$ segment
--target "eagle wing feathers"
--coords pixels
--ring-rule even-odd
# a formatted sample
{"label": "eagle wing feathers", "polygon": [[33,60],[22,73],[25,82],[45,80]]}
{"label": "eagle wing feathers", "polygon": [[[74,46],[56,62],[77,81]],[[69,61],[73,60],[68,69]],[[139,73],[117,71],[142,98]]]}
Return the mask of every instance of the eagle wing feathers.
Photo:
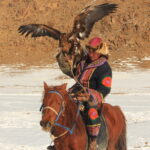
{"label": "eagle wing feathers", "polygon": [[117,8],[117,4],[113,4],[105,3],[104,4],[93,6],[88,6],[82,10],[80,14],[76,16],[74,22],[73,31],[72,31],[78,38],[83,39],[88,37],[92,29],[94,24],[99,20],[100,20],[104,17],[110,14],[111,13],[115,12],[116,8]]}
{"label": "eagle wing feathers", "polygon": [[25,37],[29,36],[31,33],[31,37],[34,37],[47,36],[54,38],[55,40],[59,40],[62,33],[59,31],[53,28],[46,25],[40,24],[29,24],[27,25],[23,25],[18,28],[18,32],[22,34],[22,35],[25,34]]}

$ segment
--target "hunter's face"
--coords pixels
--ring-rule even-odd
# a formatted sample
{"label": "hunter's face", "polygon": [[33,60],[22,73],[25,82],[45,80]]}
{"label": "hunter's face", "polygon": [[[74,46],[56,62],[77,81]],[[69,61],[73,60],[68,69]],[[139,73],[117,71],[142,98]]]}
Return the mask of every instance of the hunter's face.
{"label": "hunter's face", "polygon": [[88,55],[91,61],[93,61],[97,60],[100,56],[101,54],[91,51],[88,53]]}

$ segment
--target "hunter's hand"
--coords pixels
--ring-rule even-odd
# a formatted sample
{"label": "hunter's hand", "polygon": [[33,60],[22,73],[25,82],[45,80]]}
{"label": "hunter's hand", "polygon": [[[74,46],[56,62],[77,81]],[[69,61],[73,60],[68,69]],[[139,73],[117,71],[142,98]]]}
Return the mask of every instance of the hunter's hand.
{"label": "hunter's hand", "polygon": [[71,95],[73,99],[73,100],[84,101],[88,101],[90,97],[90,94],[88,93],[80,93],[77,95],[76,95],[72,93]]}

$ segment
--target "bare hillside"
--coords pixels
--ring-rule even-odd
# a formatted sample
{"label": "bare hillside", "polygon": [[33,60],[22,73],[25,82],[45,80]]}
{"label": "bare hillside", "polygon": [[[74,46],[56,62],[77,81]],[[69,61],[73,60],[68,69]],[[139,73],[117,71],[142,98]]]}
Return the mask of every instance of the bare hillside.
{"label": "bare hillside", "polygon": [[18,34],[17,30],[20,25],[34,23],[46,24],[65,32],[69,32],[72,28],[74,17],[86,6],[92,3],[100,4],[104,2],[110,2],[117,3],[119,7],[117,12],[105,18],[94,26],[93,30],[89,38],[91,38],[94,36],[99,36],[103,38],[107,42],[110,47],[111,53],[110,57],[110,61],[114,67],[119,67],[122,60],[126,60],[139,65],[140,66],[146,68],[150,68],[149,60],[143,60],[144,57],[150,58],[150,4],[149,0],[98,0],[100,1],[92,0],[49,0],[1,0],[0,3],[1,8],[0,12],[0,64],[18,64],[22,63],[28,65],[46,65],[55,62],[55,55],[57,51],[58,42],[50,38],[46,37],[41,37],[36,39],[36,40],[29,37],[27,38]]}

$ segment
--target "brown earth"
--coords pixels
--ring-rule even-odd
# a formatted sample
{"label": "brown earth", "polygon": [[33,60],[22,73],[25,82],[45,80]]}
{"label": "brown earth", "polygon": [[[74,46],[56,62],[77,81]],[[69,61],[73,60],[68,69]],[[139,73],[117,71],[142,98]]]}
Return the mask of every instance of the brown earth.
{"label": "brown earth", "polygon": [[[150,68],[150,4],[150,0],[98,0],[100,1],[92,0],[1,0],[0,3],[0,57],[0,64],[24,64],[25,66],[32,65],[41,66],[45,65],[50,64],[56,61],[55,57],[57,50],[58,42],[50,38],[46,37],[41,37],[36,39],[36,40],[29,37],[20,36],[17,30],[20,25],[29,24],[34,23],[45,24],[49,25],[64,32],[69,32],[72,28],[74,17],[86,6],[92,3],[100,4],[104,2],[112,2],[117,3],[119,7],[117,12],[107,17],[96,23],[89,38],[95,36],[99,36],[103,38],[108,44],[110,48],[111,53],[110,58],[110,62],[114,68],[126,68],[127,64],[130,63],[145,68]],[[148,57],[148,60],[143,60],[144,57]]]}

